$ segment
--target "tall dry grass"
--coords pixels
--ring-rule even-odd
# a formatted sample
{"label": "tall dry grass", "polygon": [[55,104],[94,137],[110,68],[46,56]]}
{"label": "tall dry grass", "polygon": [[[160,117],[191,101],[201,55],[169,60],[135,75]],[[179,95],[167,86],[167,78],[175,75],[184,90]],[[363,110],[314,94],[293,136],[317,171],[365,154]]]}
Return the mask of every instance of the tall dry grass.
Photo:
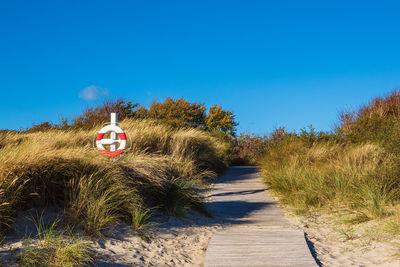
{"label": "tall dry grass", "polygon": [[[386,97],[373,99],[369,104],[354,112],[342,113],[339,127],[330,133],[318,133],[312,130],[298,133],[286,133],[277,143],[270,138],[267,142],[265,154],[260,163],[265,182],[280,198],[282,202],[298,214],[305,215],[335,215],[340,223],[368,227],[374,226],[370,232],[378,233],[388,239],[400,236],[399,228],[400,208],[400,148],[399,144],[400,110],[400,93],[396,90]],[[381,238],[376,234],[370,235],[377,239]]]}
{"label": "tall dry grass", "polygon": [[[105,158],[92,147],[93,138],[101,126],[88,129],[52,129],[42,132],[26,133],[0,133],[0,226],[2,231],[8,227],[18,211],[33,207],[58,206],[64,210],[66,221],[72,226],[82,227],[89,235],[99,235],[104,228],[120,220],[132,222],[148,214],[148,210],[155,207],[169,214],[179,214],[185,210],[193,208],[204,212],[196,188],[203,180],[220,172],[226,167],[228,145],[206,132],[195,129],[181,129],[148,120],[125,119],[120,126],[129,134],[132,141],[132,147],[117,160]],[[140,229],[140,224],[134,226]]]}
{"label": "tall dry grass", "polygon": [[297,213],[324,212],[341,209],[350,211],[359,220],[367,220],[385,217],[390,214],[390,206],[395,204],[400,198],[397,194],[399,183],[396,158],[386,152],[376,144],[348,145],[322,143],[313,145],[309,147],[298,141],[289,141],[283,147],[272,149],[263,160],[262,167],[266,183],[280,195],[282,201],[293,208]]}

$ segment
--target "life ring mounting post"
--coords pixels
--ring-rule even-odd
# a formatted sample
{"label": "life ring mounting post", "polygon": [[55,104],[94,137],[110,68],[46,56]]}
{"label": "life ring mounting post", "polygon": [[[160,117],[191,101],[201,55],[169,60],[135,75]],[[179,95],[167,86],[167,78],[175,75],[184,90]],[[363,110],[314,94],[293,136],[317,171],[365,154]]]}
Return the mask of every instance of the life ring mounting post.
{"label": "life ring mounting post", "polygon": [[[103,127],[98,133],[96,137],[96,146],[99,151],[105,156],[111,158],[119,155],[125,150],[127,143],[127,139],[126,135],[122,129],[117,125],[117,113],[111,113],[111,121],[110,125]],[[110,132],[110,139],[104,139],[105,134]],[[110,145],[110,150],[105,149],[104,145]]]}

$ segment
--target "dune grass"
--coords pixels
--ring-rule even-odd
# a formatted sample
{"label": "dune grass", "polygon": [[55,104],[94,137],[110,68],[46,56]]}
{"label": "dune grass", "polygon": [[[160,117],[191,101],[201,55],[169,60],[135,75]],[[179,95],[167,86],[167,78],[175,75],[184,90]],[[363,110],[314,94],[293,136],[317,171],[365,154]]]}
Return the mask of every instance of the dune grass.
{"label": "dune grass", "polygon": [[[325,236],[327,242],[344,242],[349,245],[372,247],[373,243],[378,242],[386,243],[395,251],[399,252],[400,228],[400,206],[398,157],[385,151],[380,145],[368,143],[362,144],[345,144],[316,143],[310,146],[298,140],[288,140],[278,147],[269,150],[268,154],[263,158],[261,166],[264,180],[270,190],[279,197],[280,203],[300,217],[306,227],[323,227],[330,230],[329,234]],[[390,252],[396,258],[400,257],[400,253]],[[314,217],[319,218],[316,226]]]}
{"label": "dune grass", "polygon": [[41,216],[34,221],[37,232],[36,236],[32,237],[28,237],[24,240],[20,261],[21,265],[26,266],[47,266],[58,267],[71,266],[69,267],[78,266],[86,266],[93,262],[93,253],[91,253],[87,242],[81,238],[68,233],[64,230],[57,230],[59,221],[55,221],[49,225],[46,225],[43,221]]}
{"label": "dune grass", "polygon": [[0,225],[2,232],[7,229],[18,211],[33,207],[57,206],[64,210],[64,218],[71,227],[82,227],[90,236],[99,236],[104,228],[122,220],[132,224],[137,229],[146,222],[149,215],[147,209],[158,209],[170,215],[178,215],[188,209],[194,209],[205,212],[196,189],[204,180],[224,170],[227,163],[226,153],[229,145],[201,130],[175,127],[149,120],[125,119],[120,126],[129,134],[132,141],[132,147],[117,160],[105,158],[92,147],[93,138],[101,126],[90,129],[72,129],[68,130],[52,129],[43,132],[25,133],[0,133]]}
{"label": "dune grass", "polygon": [[316,211],[323,212],[329,212],[333,209],[345,209],[350,211],[356,216],[356,220],[364,221],[384,217],[390,215],[389,208],[400,199],[396,194],[398,180],[395,168],[397,160],[391,155],[386,153],[378,146],[373,144],[353,145],[344,146],[337,144],[322,143],[307,147],[299,141],[289,141],[284,148],[271,151],[263,160],[262,166],[266,183],[281,196],[282,202],[290,206],[299,214]]}
{"label": "dune grass", "polygon": [[[271,138],[267,141],[266,152],[260,163],[264,179],[269,188],[279,196],[281,203],[288,207],[298,215],[309,217],[323,215],[334,216],[337,229],[344,229],[341,234],[347,240],[358,238],[377,241],[388,240],[398,240],[400,236],[399,220],[400,216],[400,153],[398,147],[398,127],[400,123],[400,94],[397,90],[385,98],[376,98],[368,105],[356,112],[344,113],[341,117],[341,125],[333,132],[328,133],[302,130],[301,133],[285,133],[278,141]],[[353,232],[352,228],[363,229],[361,237]]]}

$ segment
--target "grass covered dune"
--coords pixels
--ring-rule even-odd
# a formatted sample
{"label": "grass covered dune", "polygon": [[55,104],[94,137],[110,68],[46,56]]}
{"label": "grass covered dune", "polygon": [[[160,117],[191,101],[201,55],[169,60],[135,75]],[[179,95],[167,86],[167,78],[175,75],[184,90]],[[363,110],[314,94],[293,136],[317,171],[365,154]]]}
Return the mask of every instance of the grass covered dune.
{"label": "grass covered dune", "polygon": [[206,213],[196,189],[204,180],[222,172],[227,165],[226,155],[230,146],[207,132],[192,128],[179,128],[151,120],[125,119],[120,125],[131,137],[133,147],[116,160],[106,158],[93,148],[92,141],[100,126],[88,130],[78,129],[65,130],[51,129],[43,132],[23,133],[8,132],[0,134],[0,227],[2,234],[9,228],[18,211],[41,207],[56,206],[63,212],[63,224],[70,229],[77,227],[84,230],[86,234],[93,237],[100,236],[103,229],[119,221],[123,221],[131,225],[135,229],[140,229],[152,211],[156,210],[171,215],[179,215],[188,209],[193,209]]}
{"label": "grass covered dune", "polygon": [[[266,153],[260,163],[266,184],[279,196],[281,202],[302,218],[309,229],[305,229],[306,232],[313,232],[312,225],[320,229],[313,234],[320,235],[323,227],[331,229],[329,234],[316,239],[331,241],[340,241],[334,245],[337,247],[343,244],[358,244],[359,247],[368,248],[373,251],[378,244],[389,243],[391,248],[385,249],[385,254],[399,258],[400,252],[400,135],[400,94],[397,90],[385,97],[373,99],[369,104],[354,112],[347,112],[342,114],[339,126],[332,132],[316,132],[312,129],[308,131],[304,130],[299,133],[291,133],[279,130],[272,134],[266,145]],[[354,249],[354,245],[338,252],[338,257]],[[358,261],[353,264],[361,264],[367,256],[360,252]],[[384,258],[375,254],[375,259]],[[325,264],[336,264],[327,260]]]}

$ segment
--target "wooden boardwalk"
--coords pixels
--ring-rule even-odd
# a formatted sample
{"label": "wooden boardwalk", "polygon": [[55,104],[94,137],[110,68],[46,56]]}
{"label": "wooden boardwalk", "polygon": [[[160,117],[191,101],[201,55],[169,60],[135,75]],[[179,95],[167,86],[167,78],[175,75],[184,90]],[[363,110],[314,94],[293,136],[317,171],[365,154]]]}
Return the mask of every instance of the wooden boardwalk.
{"label": "wooden boardwalk", "polygon": [[269,197],[255,167],[232,167],[218,181],[215,185],[212,197],[217,214],[226,225],[224,229],[214,234],[208,246],[205,262],[205,267],[220,266],[292,266],[297,267],[310,266],[318,266],[311,254],[302,231],[291,229],[290,224],[282,215],[282,211],[276,206],[275,200]]}

